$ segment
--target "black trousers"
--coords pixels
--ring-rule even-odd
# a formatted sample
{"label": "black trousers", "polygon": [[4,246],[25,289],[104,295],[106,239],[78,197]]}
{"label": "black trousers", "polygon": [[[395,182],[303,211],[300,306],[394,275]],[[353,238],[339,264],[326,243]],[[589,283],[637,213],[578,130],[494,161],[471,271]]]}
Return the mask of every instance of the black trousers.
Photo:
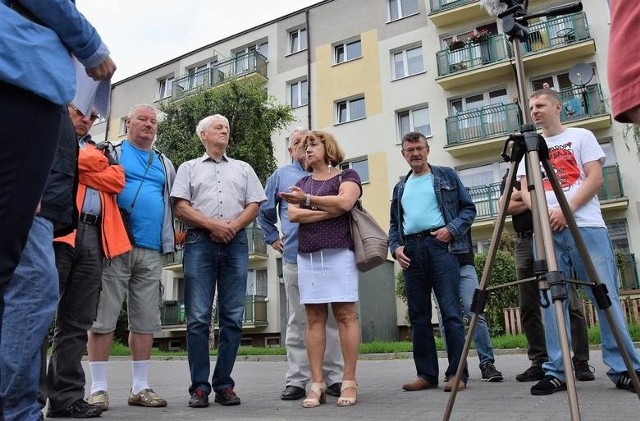
{"label": "black trousers", "polygon": [[[540,305],[540,294],[538,285],[536,281],[519,284],[520,302],[520,312],[522,326],[528,343],[528,356],[534,365],[540,365],[548,360],[546,348],[545,334]],[[575,284],[568,284],[569,297],[570,301],[569,310],[573,354],[575,359],[579,361],[588,361],[589,355],[588,332],[585,319],[581,308]],[[517,278],[522,279],[533,277],[533,238],[515,238],[515,258]]]}
{"label": "black trousers", "polygon": [[4,309],[4,292],[19,261],[28,236],[36,208],[43,192],[53,161],[58,144],[61,122],[66,109],[29,92],[0,81],[0,323]]}
{"label": "black trousers", "polygon": [[87,345],[87,333],[96,316],[101,286],[103,254],[102,254],[100,225],[90,225],[80,222],[77,232],[75,249],[66,243],[55,242],[54,246],[57,270],[59,275],[60,297],[56,316],[52,350],[46,376],[46,384],[41,372],[39,400],[43,407],[48,396],[50,408],[55,411],[63,409],[85,396],[85,373],[82,367],[81,360]]}

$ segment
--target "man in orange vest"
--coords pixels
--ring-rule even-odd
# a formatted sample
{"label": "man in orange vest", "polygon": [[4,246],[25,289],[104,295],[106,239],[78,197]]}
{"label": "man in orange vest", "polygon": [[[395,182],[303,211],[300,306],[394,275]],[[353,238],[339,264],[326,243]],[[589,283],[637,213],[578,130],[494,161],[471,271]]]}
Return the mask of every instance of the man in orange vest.
{"label": "man in orange vest", "polygon": [[56,265],[59,277],[60,298],[56,318],[52,352],[49,362],[46,379],[46,391],[41,387],[41,405],[49,399],[48,417],[88,418],[100,416],[102,409],[98,406],[87,403],[84,399],[85,375],[80,361],[87,344],[87,332],[96,316],[101,286],[103,259],[109,260],[132,249],[117,206],[116,195],[124,188],[125,180],[124,170],[109,153],[107,149],[96,148],[88,132],[98,116],[94,113],[85,115],[71,103],[68,108],[78,141],[79,148],[78,161],[78,185],[76,203],[79,214],[78,229],[66,236],[55,239],[54,245]]}

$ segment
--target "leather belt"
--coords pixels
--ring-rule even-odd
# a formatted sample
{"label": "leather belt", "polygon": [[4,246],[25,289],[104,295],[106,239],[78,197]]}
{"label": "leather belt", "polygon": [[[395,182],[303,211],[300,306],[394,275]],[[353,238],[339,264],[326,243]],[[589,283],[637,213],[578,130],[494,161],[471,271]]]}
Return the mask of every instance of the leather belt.
{"label": "leather belt", "polygon": [[410,241],[418,240],[422,238],[425,238],[432,237],[432,233],[444,227],[442,226],[438,227],[436,227],[413,234],[411,234],[405,235],[405,239],[407,242]]}
{"label": "leather belt", "polygon": [[523,239],[532,238],[534,233],[534,231],[532,230],[529,230],[521,232],[516,232],[516,236],[519,238]]}
{"label": "leather belt", "polygon": [[89,213],[81,213],[79,219],[80,222],[90,225],[96,225],[100,222],[100,218],[99,215],[97,215]]}

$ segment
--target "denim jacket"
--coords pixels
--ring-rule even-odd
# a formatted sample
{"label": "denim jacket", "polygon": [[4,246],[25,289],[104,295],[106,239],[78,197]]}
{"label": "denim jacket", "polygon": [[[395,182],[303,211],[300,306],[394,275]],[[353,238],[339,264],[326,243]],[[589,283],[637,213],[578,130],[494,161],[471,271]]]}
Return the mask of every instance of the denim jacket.
{"label": "denim jacket", "polygon": [[[446,167],[429,165],[434,178],[434,188],[438,203],[446,224],[445,226],[453,236],[453,240],[449,244],[449,252],[458,254],[471,251],[470,237],[466,235],[472,224],[476,214],[475,206],[467,190],[453,169]],[[389,245],[391,253],[395,258],[395,250],[405,244],[403,229],[403,211],[401,201],[406,181],[412,172],[411,171],[394,187],[390,213]]]}

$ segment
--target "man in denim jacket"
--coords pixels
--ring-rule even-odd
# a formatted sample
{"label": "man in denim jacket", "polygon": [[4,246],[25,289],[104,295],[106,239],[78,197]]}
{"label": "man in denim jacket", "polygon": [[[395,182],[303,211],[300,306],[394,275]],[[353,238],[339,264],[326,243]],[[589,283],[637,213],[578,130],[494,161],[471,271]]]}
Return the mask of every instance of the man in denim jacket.
{"label": "man in denim jacket", "polygon": [[420,132],[409,132],[402,138],[402,154],[412,170],[394,188],[390,214],[389,244],[391,252],[403,270],[417,376],[416,380],[404,385],[403,390],[414,391],[436,387],[438,382],[438,362],[431,322],[432,315],[431,290],[436,295],[444,321],[449,364],[445,374],[446,382],[444,387],[445,393],[455,387],[459,390],[465,389],[468,376],[466,366],[459,384],[453,385],[453,378],[460,360],[464,342],[464,334],[459,293],[459,266],[455,254],[471,251],[471,245],[467,233],[476,215],[475,207],[466,189],[452,168],[433,166],[427,163],[429,148],[426,139]]}

